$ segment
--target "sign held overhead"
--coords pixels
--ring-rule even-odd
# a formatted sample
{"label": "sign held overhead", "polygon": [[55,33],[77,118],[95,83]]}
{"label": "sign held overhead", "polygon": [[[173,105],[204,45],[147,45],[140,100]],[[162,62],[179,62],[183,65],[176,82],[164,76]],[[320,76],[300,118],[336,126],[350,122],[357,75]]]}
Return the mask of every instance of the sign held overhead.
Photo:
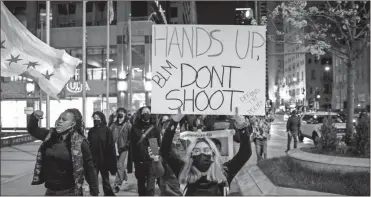
{"label": "sign held overhead", "polygon": [[152,113],[165,114],[175,114],[180,107],[183,114],[206,114],[231,115],[235,114],[235,107],[239,107],[239,115],[264,115],[265,111],[266,37],[266,26],[216,25],[153,25],[152,30]]}

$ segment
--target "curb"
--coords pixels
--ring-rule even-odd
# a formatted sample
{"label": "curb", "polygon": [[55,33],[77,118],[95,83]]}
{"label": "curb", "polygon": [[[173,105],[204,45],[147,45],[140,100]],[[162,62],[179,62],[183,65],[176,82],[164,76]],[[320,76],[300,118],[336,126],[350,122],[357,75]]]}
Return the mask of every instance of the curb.
{"label": "curb", "polygon": [[[242,195],[246,196],[249,195],[269,195],[274,196],[278,195],[276,191],[276,187],[255,164],[252,166],[247,166],[242,168],[238,176],[236,176],[238,186],[239,186]],[[242,177],[247,178],[246,182],[242,180]]]}

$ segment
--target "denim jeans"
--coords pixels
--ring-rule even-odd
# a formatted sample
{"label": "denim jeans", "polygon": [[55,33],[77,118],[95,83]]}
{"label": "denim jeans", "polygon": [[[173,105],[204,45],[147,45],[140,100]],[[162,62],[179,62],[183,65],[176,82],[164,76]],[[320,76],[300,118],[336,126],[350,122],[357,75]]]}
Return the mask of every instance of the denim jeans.
{"label": "denim jeans", "polygon": [[117,173],[114,185],[120,187],[121,187],[122,183],[124,180],[127,181],[127,173],[126,171],[127,163],[126,159],[127,160],[128,151],[125,151],[121,153],[117,161]]}
{"label": "denim jeans", "polygon": [[257,161],[264,160],[262,159],[267,159],[267,139],[255,139],[255,144],[257,157]]}
{"label": "denim jeans", "polygon": [[288,133],[288,137],[287,150],[290,150],[291,145],[291,141],[293,137],[294,139],[294,149],[297,148],[298,135],[296,131],[295,133]]}

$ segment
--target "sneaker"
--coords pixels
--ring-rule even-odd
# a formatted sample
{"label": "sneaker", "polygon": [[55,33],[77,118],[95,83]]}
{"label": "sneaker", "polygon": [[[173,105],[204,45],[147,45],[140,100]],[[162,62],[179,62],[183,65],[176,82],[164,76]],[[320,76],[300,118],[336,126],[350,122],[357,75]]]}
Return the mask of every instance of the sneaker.
{"label": "sneaker", "polygon": [[291,150],[286,150],[285,153],[289,152]]}
{"label": "sneaker", "polygon": [[120,187],[119,186],[115,186],[114,188],[114,192],[117,193],[120,191]]}

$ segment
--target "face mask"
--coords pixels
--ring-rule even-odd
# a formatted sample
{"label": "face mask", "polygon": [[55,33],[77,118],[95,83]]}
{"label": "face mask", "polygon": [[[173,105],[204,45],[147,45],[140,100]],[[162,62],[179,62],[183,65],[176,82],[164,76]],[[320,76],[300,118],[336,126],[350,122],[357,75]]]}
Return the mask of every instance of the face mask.
{"label": "face mask", "polygon": [[142,119],[143,121],[148,122],[150,119],[150,114],[148,113],[144,113],[146,114],[142,114]]}
{"label": "face mask", "polygon": [[99,120],[94,120],[94,126],[96,126],[100,125],[101,121]]}
{"label": "face mask", "polygon": [[117,114],[118,118],[123,118],[123,114],[118,114],[118,116]]}
{"label": "face mask", "polygon": [[207,155],[202,153],[199,155],[197,155],[193,156],[193,165],[201,172],[206,172],[210,167],[212,163],[211,159],[211,155]]}
{"label": "face mask", "polygon": [[75,125],[73,125],[63,130],[58,130],[56,131],[60,134],[72,129]]}

